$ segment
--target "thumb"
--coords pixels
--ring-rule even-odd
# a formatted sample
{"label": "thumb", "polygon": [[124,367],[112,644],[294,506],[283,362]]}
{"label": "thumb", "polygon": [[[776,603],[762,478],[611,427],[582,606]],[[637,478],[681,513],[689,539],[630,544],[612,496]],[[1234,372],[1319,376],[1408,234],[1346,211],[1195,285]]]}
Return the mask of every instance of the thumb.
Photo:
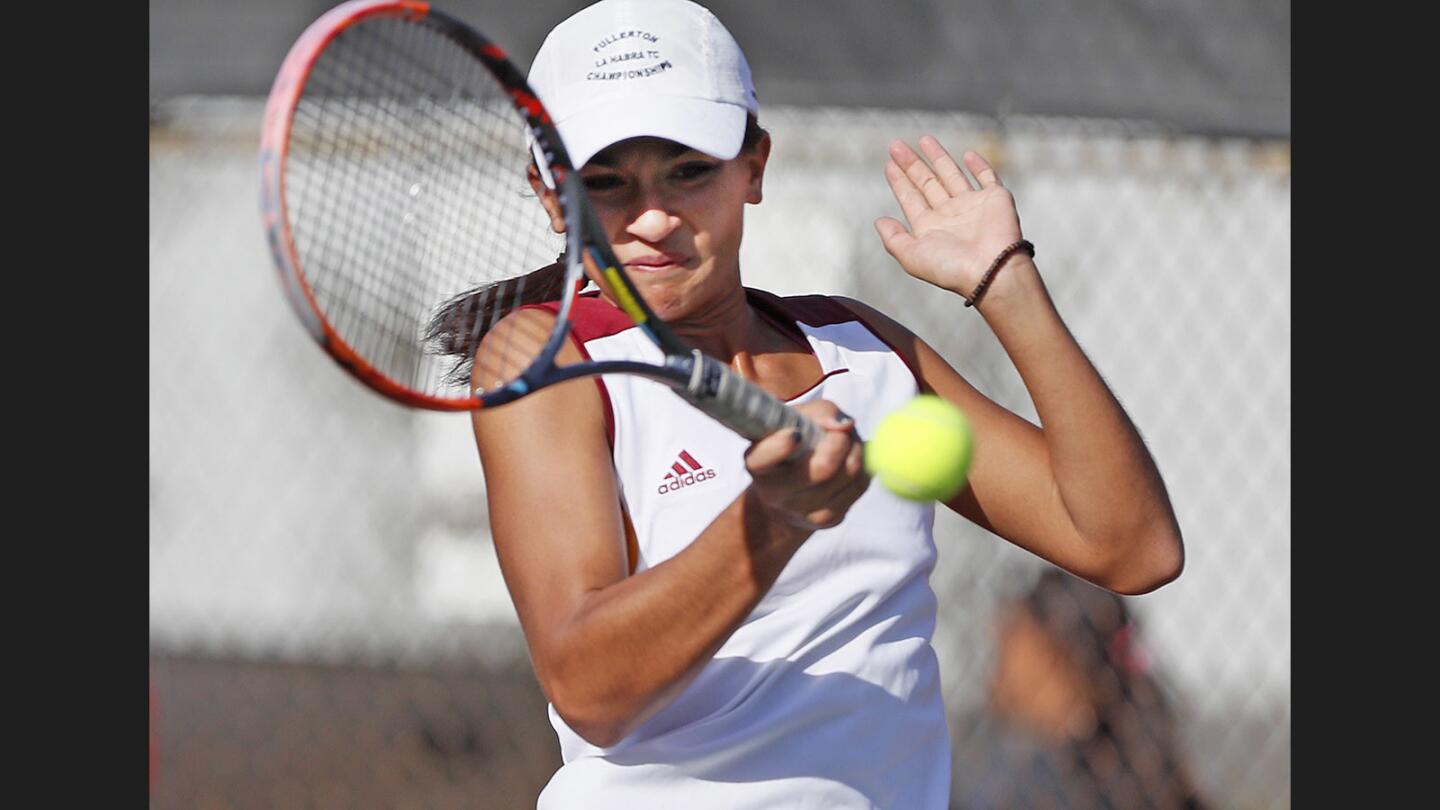
{"label": "thumb", "polygon": [[887,252],[895,258],[903,262],[901,255],[908,252],[915,239],[908,231],[902,223],[891,217],[882,217],[873,222]]}

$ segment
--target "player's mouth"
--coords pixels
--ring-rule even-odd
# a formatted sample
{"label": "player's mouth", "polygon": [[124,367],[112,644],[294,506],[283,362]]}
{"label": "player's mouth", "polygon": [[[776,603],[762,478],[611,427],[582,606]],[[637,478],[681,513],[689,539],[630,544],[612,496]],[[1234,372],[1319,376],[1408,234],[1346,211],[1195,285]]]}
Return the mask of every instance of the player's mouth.
{"label": "player's mouth", "polygon": [[689,257],[679,254],[674,254],[666,252],[643,255],[630,259],[625,262],[626,267],[633,271],[644,273],[653,273],[682,267],[689,261]]}

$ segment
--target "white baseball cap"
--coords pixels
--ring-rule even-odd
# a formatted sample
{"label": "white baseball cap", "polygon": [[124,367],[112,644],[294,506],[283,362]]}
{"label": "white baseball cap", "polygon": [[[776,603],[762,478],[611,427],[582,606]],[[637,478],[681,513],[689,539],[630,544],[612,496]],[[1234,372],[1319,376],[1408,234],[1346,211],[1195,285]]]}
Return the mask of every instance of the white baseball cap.
{"label": "white baseball cap", "polygon": [[541,45],[527,79],[556,124],[573,165],[578,169],[604,148],[631,137],[652,136],[674,141],[726,161],[740,153],[748,114],[759,111],[749,65],[732,35],[709,10],[689,0],[602,0],[571,16],[553,29]]}

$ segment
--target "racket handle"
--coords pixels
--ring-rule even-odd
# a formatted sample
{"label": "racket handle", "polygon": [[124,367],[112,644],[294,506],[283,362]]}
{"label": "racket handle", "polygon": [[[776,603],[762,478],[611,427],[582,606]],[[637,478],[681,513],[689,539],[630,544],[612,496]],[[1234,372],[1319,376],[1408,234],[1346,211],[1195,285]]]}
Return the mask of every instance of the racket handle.
{"label": "racket handle", "polygon": [[688,385],[675,389],[687,401],[743,436],[753,441],[783,429],[799,430],[801,442],[796,455],[814,448],[824,431],[815,423],[758,386],[746,380],[715,359],[695,350],[691,353],[693,358]]}

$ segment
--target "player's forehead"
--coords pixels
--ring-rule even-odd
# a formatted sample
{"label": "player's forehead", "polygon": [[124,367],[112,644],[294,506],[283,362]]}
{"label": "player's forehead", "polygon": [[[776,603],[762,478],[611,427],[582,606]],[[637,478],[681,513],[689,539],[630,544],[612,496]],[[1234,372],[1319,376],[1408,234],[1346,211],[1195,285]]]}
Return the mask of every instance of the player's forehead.
{"label": "player's forehead", "polygon": [[673,160],[689,154],[702,154],[693,148],[672,140],[655,137],[643,136],[625,139],[610,145],[598,152],[586,163],[586,167],[617,168],[633,163],[652,160],[663,161]]}

